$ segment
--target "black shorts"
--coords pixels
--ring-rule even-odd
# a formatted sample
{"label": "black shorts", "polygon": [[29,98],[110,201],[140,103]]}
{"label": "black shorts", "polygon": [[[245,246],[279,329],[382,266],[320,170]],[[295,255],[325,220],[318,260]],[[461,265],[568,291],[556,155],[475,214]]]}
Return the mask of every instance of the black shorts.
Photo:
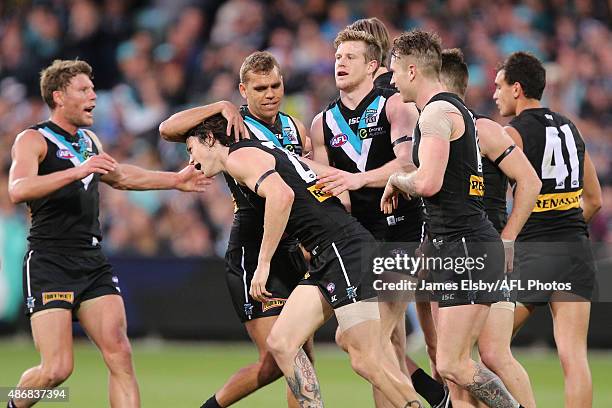
{"label": "black shorts", "polygon": [[419,213],[417,219],[409,219],[407,215],[391,215],[385,218],[370,219],[366,218],[358,219],[363,226],[372,234],[377,241],[386,243],[397,242],[421,242],[423,237],[424,225]]}
{"label": "black shorts", "polygon": [[325,298],[334,309],[376,296],[372,286],[372,272],[368,268],[371,264],[369,259],[377,246],[373,236],[360,227],[353,236],[336,241],[327,246],[311,257],[310,268],[306,278],[299,284],[317,286]]}
{"label": "black shorts", "polygon": [[73,314],[77,311],[81,303],[87,300],[110,294],[119,295],[118,279],[114,274],[111,266],[101,250],[82,251],[75,255],[67,253],[48,252],[43,250],[29,250],[24,259],[23,276],[23,287],[26,300],[26,315],[30,316],[39,311],[54,308],[60,308],[72,310]]}
{"label": "black shorts", "polygon": [[266,302],[262,303],[253,299],[249,294],[250,284],[258,264],[259,244],[249,244],[241,247],[228,248],[226,255],[226,279],[231,298],[236,312],[242,323],[254,319],[279,315],[287,299],[292,291],[303,278],[307,271],[307,264],[300,248],[296,245],[281,245],[276,251],[271,261],[269,275],[266,288],[273,296]]}
{"label": "black shorts", "polygon": [[504,270],[505,255],[503,245],[498,234],[491,225],[471,234],[450,239],[443,237],[435,237],[428,243],[425,251],[430,280],[420,283],[428,285],[427,290],[432,293],[432,300],[438,301],[440,307],[446,307],[473,304],[488,304],[510,300]]}
{"label": "black shorts", "polygon": [[551,301],[551,297],[555,294],[554,301],[576,301],[574,294],[585,300],[592,300],[595,281],[596,266],[589,238],[585,235],[572,236],[573,241],[558,242],[554,241],[554,237],[542,237],[527,241],[520,241],[516,243],[515,256],[515,268],[518,272],[521,285],[517,301],[526,304],[546,304]]}

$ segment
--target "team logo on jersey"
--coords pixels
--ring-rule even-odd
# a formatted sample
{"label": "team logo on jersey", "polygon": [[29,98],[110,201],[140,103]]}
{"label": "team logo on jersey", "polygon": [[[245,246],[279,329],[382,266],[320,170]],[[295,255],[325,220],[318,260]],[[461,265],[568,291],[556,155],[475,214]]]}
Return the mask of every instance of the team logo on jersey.
{"label": "team logo on jersey", "polygon": [[328,192],[324,192],[322,191],[323,185],[316,184],[307,188],[314,197],[320,202],[322,202],[326,200],[332,196],[333,195]]}
{"label": "team logo on jersey", "polygon": [[330,146],[335,148],[340,147],[346,143],[348,142],[348,136],[345,134],[338,134],[340,135],[335,135],[330,141]]}
{"label": "team logo on jersey", "polygon": [[561,193],[543,194],[539,195],[535,206],[532,212],[542,212],[554,210],[561,211],[580,207],[580,200],[583,190],[581,189],[577,191]]}
{"label": "team logo on jersey", "polygon": [[282,130],[284,137],[288,139],[290,143],[294,144],[298,143],[298,139],[296,134],[292,128],[290,127],[283,127]]}
{"label": "team logo on jersey", "polygon": [[474,196],[484,196],[484,181],[483,177],[478,176],[474,175],[470,175],[470,186],[469,195]]}
{"label": "team logo on jersey", "polygon": [[371,109],[371,108],[366,110],[365,115],[365,124],[376,124],[378,121],[378,113],[377,109]]}
{"label": "team logo on jersey", "polygon": [[43,292],[42,297],[43,305],[53,301],[64,301],[70,303],[74,303],[74,292]]}
{"label": "team logo on jersey", "polygon": [[266,311],[274,308],[283,307],[286,301],[286,299],[278,298],[272,298],[262,303],[262,312],[266,312]]}
{"label": "team logo on jersey", "polygon": [[75,157],[74,154],[67,149],[58,149],[56,153],[57,158],[66,160],[70,160],[74,158]]}

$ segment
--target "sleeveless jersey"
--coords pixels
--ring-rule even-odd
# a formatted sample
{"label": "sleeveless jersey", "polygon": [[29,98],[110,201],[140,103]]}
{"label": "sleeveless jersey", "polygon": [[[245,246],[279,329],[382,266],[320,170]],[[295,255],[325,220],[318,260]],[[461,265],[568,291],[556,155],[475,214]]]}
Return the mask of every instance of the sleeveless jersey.
{"label": "sleeveless jersey", "polygon": [[[375,88],[361,101],[354,111],[344,105],[339,98],[330,104],[323,113],[323,122],[324,140],[331,166],[347,172],[356,173],[363,172],[381,167],[396,158],[391,142],[390,133],[391,126],[386,115],[386,101],[397,91],[381,88]],[[386,216],[380,211],[380,201],[384,188],[364,187],[355,191],[349,191],[351,202],[351,214],[365,226],[382,219],[385,223]],[[400,196],[398,208],[393,212],[397,219],[399,215],[412,220],[420,220],[420,200],[406,200]]]}
{"label": "sleeveless jersey", "polygon": [[[484,182],[484,204],[487,216],[497,231],[501,233],[507,222],[508,217],[507,210],[506,195],[509,179],[497,165],[486,157],[482,158]],[[472,112],[476,120],[482,118],[489,119],[488,117]]]}
{"label": "sleeveless jersey", "polygon": [[[286,230],[290,237],[298,239],[305,249],[311,252],[328,247],[333,241],[353,236],[358,223],[346,211],[338,198],[322,192],[317,186],[316,175],[308,166],[300,161],[297,156],[284,149],[275,147],[273,142],[262,142],[258,140],[243,140],[231,145],[229,149],[230,154],[238,149],[250,147],[259,149],[274,156],[276,163],[274,168],[293,191],[295,195]],[[246,187],[239,185],[240,189],[252,206],[263,216],[265,208],[265,200]]]}
{"label": "sleeveless jersey", "polygon": [[[271,141],[275,146],[280,147],[301,155],[303,151],[303,141],[298,129],[291,117],[281,112],[278,113],[275,125],[270,125],[254,117],[244,104],[239,110],[252,137],[265,141]],[[234,219],[230,234],[229,244],[231,248],[249,243],[260,244],[263,234],[263,219],[260,213],[256,212],[242,193],[232,177],[224,173],[225,178],[232,195],[235,204]]]}
{"label": "sleeveless jersey", "polygon": [[[424,207],[424,216],[429,234],[433,237],[440,235],[451,236],[457,236],[475,231],[486,222],[485,211],[483,199],[484,193],[484,184],[482,168],[482,160],[478,143],[474,118],[458,96],[444,92],[435,95],[427,104],[440,100],[446,101],[458,108],[464,118],[465,131],[460,138],[450,141],[450,148],[448,162],[440,191],[431,197],[423,197]],[[416,165],[420,164],[418,154],[421,137],[420,129],[417,124],[414,134],[413,160]]]}
{"label": "sleeveless jersey", "polygon": [[576,126],[567,118],[546,108],[536,108],[523,110],[518,116],[512,119],[510,125],[520,133],[523,143],[523,151],[533,166],[542,182],[542,186],[536,205],[519,236],[520,240],[543,236],[558,236],[561,241],[566,233],[586,234],[586,226],[580,205],[583,185],[585,144]]}
{"label": "sleeveless jersey", "polygon": [[[32,224],[28,239],[32,249],[44,250],[54,248],[77,249],[86,249],[99,248],[99,243],[102,239],[99,221],[99,204],[98,183],[101,175],[95,173],[66,185],[45,197],[33,200],[27,202],[32,218]],[[51,121],[47,121],[31,127],[42,135],[47,145],[47,152],[38,169],[38,175],[42,176],[78,166],[90,156],[98,154],[98,148],[87,133],[82,129],[78,129],[75,136],[70,134]]]}

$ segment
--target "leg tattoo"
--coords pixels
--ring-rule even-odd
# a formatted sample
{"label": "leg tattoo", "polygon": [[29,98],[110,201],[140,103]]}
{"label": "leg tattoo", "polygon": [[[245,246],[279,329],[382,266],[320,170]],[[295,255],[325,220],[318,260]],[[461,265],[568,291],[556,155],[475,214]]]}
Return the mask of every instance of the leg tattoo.
{"label": "leg tattoo", "polygon": [[312,364],[301,347],[294,360],[294,378],[286,377],[287,382],[294,395],[302,408],[322,408],[323,406],[319,384]]}
{"label": "leg tattoo", "polygon": [[498,376],[480,363],[476,363],[476,371],[473,377],[473,382],[465,386],[471,395],[485,403],[488,407],[495,408],[515,408],[519,407],[519,403],[514,399]]}

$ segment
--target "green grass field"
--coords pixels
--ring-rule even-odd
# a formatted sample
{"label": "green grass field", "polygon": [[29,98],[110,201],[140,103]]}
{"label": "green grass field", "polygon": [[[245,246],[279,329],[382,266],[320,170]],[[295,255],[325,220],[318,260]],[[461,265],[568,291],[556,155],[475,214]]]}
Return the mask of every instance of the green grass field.
{"label": "green grass field", "polygon": [[[253,360],[256,355],[253,347],[246,343],[219,344],[215,343],[187,344],[157,342],[134,342],[135,361],[142,395],[142,404],[144,408],[169,407],[198,407],[207,398],[237,369]],[[352,373],[346,356],[333,346],[320,345],[316,348],[317,358],[316,364],[326,407],[373,407],[370,390],[366,382]],[[75,356],[75,371],[65,385],[70,388],[70,403],[42,403],[36,406],[93,408],[108,407],[106,391],[106,371],[97,350],[87,342],[77,342]],[[539,408],[563,407],[563,393],[561,369],[553,352],[529,350],[515,353],[529,373],[535,390]],[[0,386],[13,386],[24,369],[38,363],[38,357],[32,344],[26,341],[1,341],[0,346]],[[612,353],[591,352],[590,359],[594,384],[595,401],[593,406],[597,408],[612,408]],[[285,382],[279,381],[247,398],[235,406],[240,408],[279,407],[285,406]],[[426,362],[424,352],[415,356],[422,365]]]}

